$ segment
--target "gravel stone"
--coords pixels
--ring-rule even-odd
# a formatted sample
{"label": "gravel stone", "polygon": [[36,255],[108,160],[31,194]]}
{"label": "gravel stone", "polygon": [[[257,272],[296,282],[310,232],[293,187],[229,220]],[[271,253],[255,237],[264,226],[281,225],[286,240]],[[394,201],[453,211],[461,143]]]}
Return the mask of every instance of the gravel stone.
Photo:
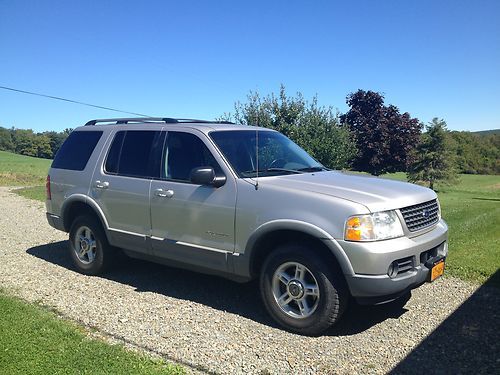
{"label": "gravel stone", "polygon": [[257,283],[239,284],[227,280],[130,259],[125,260],[106,275],[99,277],[85,276],[74,271],[67,249],[67,234],[51,228],[46,221],[44,204],[23,198],[11,192],[9,188],[0,188],[0,287],[31,302],[37,302],[55,309],[63,316],[95,330],[94,335],[160,356],[169,361],[181,364],[194,373],[249,374],[332,374],[407,372],[420,373],[428,358],[442,358],[430,368],[445,373],[475,372],[498,373],[500,358],[498,345],[500,293],[498,289],[478,286],[449,276],[415,290],[404,310],[390,304],[370,307],[353,306],[348,309],[342,321],[321,337],[304,337],[284,331],[271,321],[261,303]]}

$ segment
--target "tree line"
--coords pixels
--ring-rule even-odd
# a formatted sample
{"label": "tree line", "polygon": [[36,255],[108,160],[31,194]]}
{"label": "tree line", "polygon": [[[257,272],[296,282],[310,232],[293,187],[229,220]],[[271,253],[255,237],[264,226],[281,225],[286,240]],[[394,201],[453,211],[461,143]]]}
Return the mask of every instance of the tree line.
{"label": "tree line", "polygon": [[[462,131],[449,131],[444,120],[435,118],[426,125],[406,112],[402,112],[393,104],[386,105],[382,93],[360,90],[350,94],[345,98],[350,110],[342,114],[330,106],[320,106],[316,97],[307,101],[301,93],[290,97],[282,84],[279,91],[263,97],[258,92],[250,92],[244,102],[235,102],[234,112],[223,114],[219,119],[244,124],[258,125],[278,130],[293,140],[325,166],[334,169],[350,169],[367,172],[376,175],[393,172],[406,172],[411,181],[427,181],[430,185],[439,180],[452,180],[457,173],[480,174],[500,174],[500,134],[481,135]],[[61,132],[52,131],[37,133],[32,130],[0,127],[0,149],[24,155],[51,159],[72,130],[67,128]]]}
{"label": "tree line", "polygon": [[17,129],[13,127],[8,129],[0,126],[0,150],[12,152],[23,155],[48,159],[52,159],[64,141],[72,130],[73,129],[66,129],[61,132],[51,131],[36,133],[30,129]]}

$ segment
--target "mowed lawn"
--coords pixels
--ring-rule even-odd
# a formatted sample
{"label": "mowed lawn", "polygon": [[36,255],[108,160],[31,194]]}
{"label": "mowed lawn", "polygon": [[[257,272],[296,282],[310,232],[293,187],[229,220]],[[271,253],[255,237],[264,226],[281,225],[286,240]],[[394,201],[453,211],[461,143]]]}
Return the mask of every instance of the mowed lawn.
{"label": "mowed lawn", "polygon": [[3,151],[0,151],[0,186],[22,186],[41,185],[45,183],[46,176],[51,163],[51,160],[25,156]]}

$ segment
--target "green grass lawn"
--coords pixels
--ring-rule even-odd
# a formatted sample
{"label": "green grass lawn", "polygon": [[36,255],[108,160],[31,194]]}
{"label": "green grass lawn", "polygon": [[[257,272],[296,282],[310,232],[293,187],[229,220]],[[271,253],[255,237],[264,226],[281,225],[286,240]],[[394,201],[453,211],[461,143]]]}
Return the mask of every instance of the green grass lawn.
{"label": "green grass lawn", "polygon": [[46,196],[46,190],[45,186],[30,186],[32,187],[27,187],[14,190],[14,192],[20,195],[30,199],[33,199],[45,202]]}
{"label": "green grass lawn", "polygon": [[109,374],[185,374],[184,370],[180,367],[171,365],[161,360],[152,359],[144,355],[127,350],[122,345],[110,345],[96,339],[89,339],[83,328],[57,317],[54,313],[35,305],[28,304],[16,298],[7,296],[0,291],[0,373],[5,374],[88,374],[92,373]]}
{"label": "green grass lawn", "polygon": [[[500,269],[500,176],[484,176],[462,175],[459,183],[452,186],[441,186],[438,194],[442,206],[443,216],[449,226],[449,244],[448,273],[466,279],[473,280],[483,283]],[[497,272],[496,279],[491,282],[500,288],[500,281]]]}
{"label": "green grass lawn", "polygon": [[52,161],[51,160],[31,157],[19,155],[4,151],[0,151],[0,186],[20,186],[39,185],[44,184],[48,170]]}
{"label": "green grass lawn", "polygon": [[17,193],[28,198],[43,201],[45,200],[45,183],[49,168],[52,161],[51,160],[25,156],[3,151],[0,151],[0,186],[29,186],[18,190]]}

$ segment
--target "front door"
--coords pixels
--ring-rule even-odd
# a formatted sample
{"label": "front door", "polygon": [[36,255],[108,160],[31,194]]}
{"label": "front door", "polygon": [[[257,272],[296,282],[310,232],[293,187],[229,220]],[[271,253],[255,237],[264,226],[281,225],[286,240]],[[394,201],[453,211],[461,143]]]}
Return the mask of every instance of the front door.
{"label": "front door", "polygon": [[[234,224],[236,197],[236,183],[227,169],[223,169],[214,156],[212,145],[204,143],[205,134],[187,131],[168,131],[162,159],[160,178],[152,181],[150,194],[151,198],[152,244],[155,255],[177,261],[207,268],[227,271],[227,258],[234,250]],[[226,183],[218,188],[191,183],[189,178],[191,169],[203,166],[212,166],[218,175],[224,174],[227,178]]]}

